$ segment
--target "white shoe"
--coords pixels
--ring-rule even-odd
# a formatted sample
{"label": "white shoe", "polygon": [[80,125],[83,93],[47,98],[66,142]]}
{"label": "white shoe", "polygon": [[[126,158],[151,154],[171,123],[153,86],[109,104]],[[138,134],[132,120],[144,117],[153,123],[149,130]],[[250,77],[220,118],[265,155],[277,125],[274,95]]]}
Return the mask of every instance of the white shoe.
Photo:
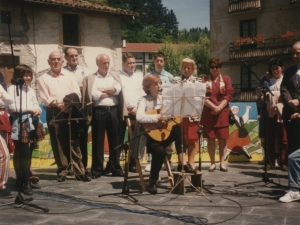
{"label": "white shoe", "polygon": [[151,164],[147,164],[145,168],[146,173],[147,172],[150,172],[151,168]]}
{"label": "white shoe", "polygon": [[299,191],[291,191],[291,190],[287,192],[284,196],[279,199],[280,202],[288,203],[294,201],[296,201],[300,199],[300,196]]}

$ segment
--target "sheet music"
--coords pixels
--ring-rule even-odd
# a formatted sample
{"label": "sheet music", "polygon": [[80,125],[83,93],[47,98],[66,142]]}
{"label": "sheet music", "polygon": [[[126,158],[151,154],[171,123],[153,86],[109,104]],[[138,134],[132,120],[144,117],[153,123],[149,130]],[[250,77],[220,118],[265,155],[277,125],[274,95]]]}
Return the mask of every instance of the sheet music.
{"label": "sheet music", "polygon": [[[204,105],[204,101],[206,90],[206,83],[182,83],[184,84],[177,83],[173,84],[169,83],[164,83],[162,86],[162,107],[161,114],[167,116],[178,116],[183,117],[196,116],[200,116],[202,113]],[[184,106],[183,111],[181,111],[182,105]]]}

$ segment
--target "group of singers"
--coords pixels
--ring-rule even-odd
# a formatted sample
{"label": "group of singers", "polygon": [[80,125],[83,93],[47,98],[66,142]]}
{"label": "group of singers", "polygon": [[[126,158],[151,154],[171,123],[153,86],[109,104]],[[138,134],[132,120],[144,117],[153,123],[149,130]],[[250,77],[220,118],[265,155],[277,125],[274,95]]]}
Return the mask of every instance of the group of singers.
{"label": "group of singers", "polygon": [[[91,75],[85,67],[78,65],[78,51],[74,48],[66,48],[64,57],[68,64],[63,68],[64,59],[62,54],[58,51],[50,52],[48,60],[50,69],[38,78],[38,92],[42,102],[46,105],[46,118],[52,147],[57,169],[58,182],[64,182],[71,167],[77,180],[88,182],[103,175],[123,176],[123,172],[119,162],[121,150],[115,148],[123,142],[126,125],[125,118],[135,119],[138,123],[161,123],[166,119],[159,114],[146,114],[146,110],[157,109],[162,106],[162,97],[159,92],[162,82],[205,82],[207,87],[203,112],[199,122],[204,128],[204,135],[207,139],[207,146],[211,162],[208,172],[212,172],[216,169],[215,154],[215,139],[218,139],[220,159],[220,171],[227,172],[225,164],[225,157],[226,145],[229,134],[229,106],[233,93],[230,77],[221,73],[222,61],[219,57],[211,58],[209,62],[210,74],[203,79],[196,77],[197,70],[195,62],[189,58],[182,59],[180,68],[181,76],[174,77],[164,69],[166,59],[162,53],[155,54],[154,59],[155,70],[143,77],[135,72],[136,60],[133,54],[125,53],[122,58],[123,66],[123,71],[119,73],[110,70],[110,57],[105,54],[99,54],[96,58],[97,71]],[[14,166],[17,177],[17,187],[25,194],[32,194],[31,186],[29,181],[32,151],[36,143],[42,139],[44,134],[39,118],[41,111],[34,91],[30,88],[33,72],[31,68],[25,65],[18,65],[15,70],[16,77],[24,81],[17,90],[14,84],[6,90],[0,85],[0,142],[1,146],[0,179],[0,189],[2,195],[9,194],[4,187],[8,179],[9,161],[9,149],[15,143]],[[296,172],[300,167],[297,153],[300,146],[294,139],[296,135],[300,134],[300,126],[295,125],[295,121],[300,120],[298,110],[299,106],[300,86],[294,76],[300,73],[300,45],[298,41],[293,47],[293,58],[297,66],[287,70],[288,76],[283,76],[283,65],[280,59],[272,59],[269,64],[269,70],[273,77],[267,81],[271,90],[276,94],[277,98],[269,98],[267,106],[268,117],[267,148],[270,165],[274,163],[275,155],[272,138],[275,134],[279,136],[282,169],[289,169],[289,176],[291,192],[295,198],[300,199],[298,180],[299,176]],[[174,142],[178,156],[178,165],[177,170],[192,173],[197,173],[194,157],[199,148],[198,143],[198,124],[185,118],[182,123],[173,126],[170,136],[166,140],[159,142],[146,135],[141,136],[133,141],[133,149],[142,150],[146,145],[148,153],[152,155],[149,193],[156,194],[157,190],[156,183],[166,154],[166,148]],[[91,179],[87,172],[87,133],[89,124],[92,128],[92,154]],[[104,169],[104,150],[105,134],[107,135],[109,150],[109,159]],[[81,112],[86,120],[84,123],[74,118],[71,129],[68,123],[75,110],[78,117]],[[130,171],[136,171],[133,159]],[[143,132],[142,127],[137,125],[139,132]],[[186,149],[188,154],[188,162],[185,158]],[[280,100],[280,92],[283,105],[278,104]],[[282,114],[284,126],[280,122]],[[286,195],[282,201],[288,202]],[[292,154],[287,158],[287,152]],[[10,115],[9,122],[7,111]]]}

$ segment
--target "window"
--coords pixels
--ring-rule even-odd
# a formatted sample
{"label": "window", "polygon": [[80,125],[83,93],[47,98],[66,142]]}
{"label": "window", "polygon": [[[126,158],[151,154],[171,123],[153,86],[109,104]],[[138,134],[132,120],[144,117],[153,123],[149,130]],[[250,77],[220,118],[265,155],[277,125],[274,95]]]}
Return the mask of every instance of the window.
{"label": "window", "polygon": [[248,66],[242,66],[241,69],[241,92],[254,91],[255,91],[256,87],[258,87],[258,81],[254,74],[252,74],[252,72],[255,73],[256,71],[256,66],[252,66],[246,67]]}
{"label": "window", "polygon": [[148,60],[152,60],[154,57],[155,53],[148,53]]}
{"label": "window", "polygon": [[141,65],[136,65],[136,70],[134,71],[139,72],[143,72],[143,66]]}
{"label": "window", "polygon": [[133,53],[133,55],[134,55],[136,59],[143,59],[143,54],[141,53]]}
{"label": "window", "polygon": [[254,19],[250,20],[245,20],[240,22],[240,36],[243,37],[251,37],[251,38],[255,36],[256,36],[256,20]]}
{"label": "window", "polygon": [[63,23],[63,43],[64,45],[79,46],[79,32],[78,19],[78,15],[76,14],[64,14],[62,15]]}
{"label": "window", "polygon": [[[256,20],[254,19],[252,20],[245,20],[240,22],[240,36],[243,37],[249,37],[251,38],[256,36]],[[241,49],[245,49],[244,50],[256,48],[256,43],[247,43],[249,44],[245,44],[241,45]]]}

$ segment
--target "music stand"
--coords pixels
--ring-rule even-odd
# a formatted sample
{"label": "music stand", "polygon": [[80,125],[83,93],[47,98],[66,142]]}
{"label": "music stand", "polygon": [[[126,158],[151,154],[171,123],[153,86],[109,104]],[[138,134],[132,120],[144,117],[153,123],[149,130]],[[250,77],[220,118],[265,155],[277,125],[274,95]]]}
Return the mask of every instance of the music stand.
{"label": "music stand", "polygon": [[[195,117],[201,119],[201,117],[204,105],[206,86],[204,83],[186,83],[182,85],[178,84],[173,85],[171,84],[166,84],[165,87],[162,87],[163,91],[163,101],[162,108],[161,113],[162,111],[162,116],[170,116],[177,117],[181,118],[181,124],[182,122],[182,118]],[[189,177],[183,168],[184,165],[182,164],[182,168],[178,175],[179,175],[179,179],[175,181],[175,185],[174,186],[169,193],[173,192],[176,187],[180,184],[184,184],[184,180],[185,181],[190,184],[192,188],[201,194],[207,199],[212,202],[203,192],[202,181],[202,177],[201,178],[200,189],[194,186],[190,180],[185,178]],[[194,175],[202,176],[201,172]],[[184,138],[182,134],[181,136],[182,140]],[[181,126],[181,130],[183,130],[183,126]],[[168,106],[165,109],[164,106]],[[182,162],[184,161],[182,158]]]}
{"label": "music stand", "polygon": [[[68,123],[69,142],[69,157],[70,161],[66,169],[67,172],[59,179],[64,178],[70,173],[75,175],[75,179],[77,182],[79,178],[80,181],[82,181],[80,177],[74,171],[74,161],[72,157],[72,140],[71,121],[87,120],[85,119],[87,118],[72,118],[73,107],[77,107],[75,108],[80,112],[81,115],[80,116],[84,117],[84,116],[81,110],[82,110],[83,106],[82,108],[78,108],[76,105],[76,104],[71,98],[70,101],[66,102],[64,102],[64,107],[68,109],[69,114],[67,119],[54,119],[60,114],[64,111],[62,109],[54,118],[54,114],[53,112],[53,117],[50,123],[60,122],[67,121]],[[79,186],[80,191],[82,192],[82,191]],[[50,188],[52,186],[51,184]]]}

